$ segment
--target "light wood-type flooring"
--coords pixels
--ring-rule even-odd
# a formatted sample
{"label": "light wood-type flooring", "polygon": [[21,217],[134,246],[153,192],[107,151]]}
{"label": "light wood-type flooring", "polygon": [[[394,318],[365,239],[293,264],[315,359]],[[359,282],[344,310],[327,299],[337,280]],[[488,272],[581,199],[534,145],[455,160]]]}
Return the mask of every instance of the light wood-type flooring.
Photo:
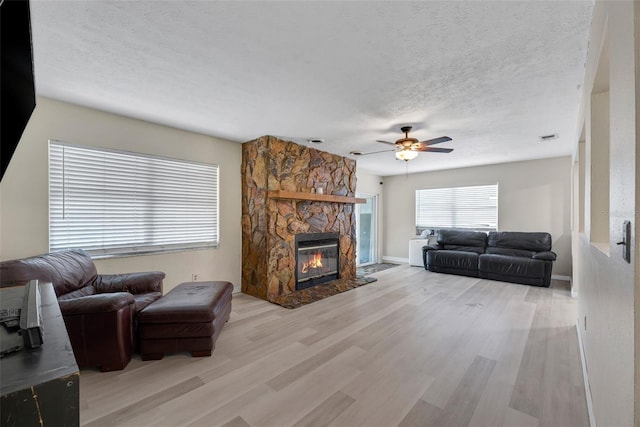
{"label": "light wood-type flooring", "polygon": [[569,296],[568,283],[555,281],[549,289],[428,272],[421,268],[404,265],[373,274],[379,281],[291,311],[243,294],[234,294],[231,318],[221,334],[212,357],[194,358],[185,353],[165,356],[164,360],[143,362],[136,356],[124,371],[105,373],[88,370],[81,371],[81,424],[88,426],[360,426],[559,426],[589,426],[576,329],[576,300]]}

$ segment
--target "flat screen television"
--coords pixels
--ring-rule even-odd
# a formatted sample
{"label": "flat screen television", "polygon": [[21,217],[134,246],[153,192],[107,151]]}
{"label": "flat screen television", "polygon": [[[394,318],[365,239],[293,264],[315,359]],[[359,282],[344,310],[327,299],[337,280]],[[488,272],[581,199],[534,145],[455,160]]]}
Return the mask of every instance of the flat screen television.
{"label": "flat screen television", "polygon": [[1,168],[0,180],[2,179],[36,104],[30,18],[30,6],[28,0],[0,0],[0,46],[1,68],[0,130],[1,152],[0,158]]}

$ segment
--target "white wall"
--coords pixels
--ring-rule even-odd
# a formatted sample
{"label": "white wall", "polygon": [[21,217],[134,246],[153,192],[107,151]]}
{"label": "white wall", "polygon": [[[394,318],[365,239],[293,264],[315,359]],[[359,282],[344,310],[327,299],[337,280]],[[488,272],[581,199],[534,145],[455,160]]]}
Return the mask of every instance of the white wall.
{"label": "white wall", "polygon": [[382,260],[383,237],[382,234],[383,212],[383,193],[382,178],[379,176],[360,171],[359,172],[356,167],[356,192],[358,196],[364,195],[369,196],[376,196],[377,204],[377,218],[375,226],[376,228],[376,240],[375,257],[378,262]]}
{"label": "white wall", "polygon": [[571,157],[556,158],[465,168],[389,177],[384,177],[384,208],[385,216],[383,224],[384,244],[383,251],[384,257],[408,258],[408,240],[415,236],[415,191],[419,189],[476,185],[498,184],[498,228],[502,231],[545,231],[551,233],[553,242],[553,249],[559,256],[553,267],[553,275],[571,275],[571,232],[570,228],[571,186]]}
{"label": "white wall", "polygon": [[193,273],[197,273],[200,280],[230,280],[239,290],[241,269],[241,229],[240,225],[241,197],[240,179],[241,145],[235,143],[60,102],[38,97],[37,105],[0,185],[0,260],[14,259],[48,252],[48,140],[53,139],[79,144],[125,150],[175,158],[220,164],[220,248],[151,255],[95,260],[100,273],[117,273],[154,270],[164,271],[167,276],[164,283],[165,292],[181,282],[190,281]]}
{"label": "white wall", "polygon": [[382,184],[381,186],[382,178],[379,176],[375,175],[365,172],[358,170],[356,166],[356,191],[358,194],[375,195],[381,195]]}
{"label": "white wall", "polygon": [[[638,204],[638,166],[637,141],[640,126],[638,84],[640,80],[639,57],[640,2],[615,2],[599,0],[595,3],[581,104],[581,116],[576,128],[586,128],[584,199],[584,231],[574,230],[578,260],[573,279],[578,282],[578,314],[596,424],[602,426],[634,426],[634,404],[636,414],[640,413],[640,406],[634,396],[634,372],[637,392],[640,376],[637,354],[638,330],[633,326],[639,322],[634,307],[634,298],[639,298],[634,288],[640,283],[640,274],[634,271],[638,258],[637,220]],[[599,109],[591,103],[598,102],[596,95],[602,83],[597,74],[601,46],[608,37],[609,105],[607,118],[593,117],[593,112]],[[602,158],[595,153],[594,146],[602,136],[609,139],[609,153],[608,188],[598,189]],[[622,238],[622,223],[629,219],[633,225],[632,250],[632,263],[626,263],[622,258],[622,248],[615,244]],[[605,220],[608,231],[601,238],[593,222]],[[608,190],[608,204],[601,206],[604,199]],[[575,136],[576,145],[580,138],[579,131]],[[606,64],[600,64],[600,69],[606,69]],[[580,188],[579,182],[573,187]],[[639,422],[636,415],[635,426]]]}

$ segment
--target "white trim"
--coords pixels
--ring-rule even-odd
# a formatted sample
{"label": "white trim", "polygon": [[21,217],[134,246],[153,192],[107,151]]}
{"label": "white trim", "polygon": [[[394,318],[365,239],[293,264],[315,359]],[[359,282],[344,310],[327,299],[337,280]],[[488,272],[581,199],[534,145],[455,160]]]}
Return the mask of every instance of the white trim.
{"label": "white trim", "polygon": [[409,262],[409,258],[394,257],[388,256],[384,256],[382,257],[383,261],[388,261],[394,263],[399,263],[408,264]]}
{"label": "white trim", "polygon": [[576,329],[578,341],[581,360],[586,401],[587,405],[589,421],[590,427],[596,427],[596,423],[594,414],[593,409],[593,404],[591,394],[587,368],[582,337],[581,331],[583,326],[582,326],[579,317],[576,324]]}
{"label": "white trim", "polygon": [[574,287],[573,278],[571,278],[570,283],[570,287],[571,297],[574,298],[578,298],[578,292]]}
{"label": "white trim", "polygon": [[551,279],[556,280],[566,281],[571,282],[571,276],[563,275],[553,275],[552,274]]}

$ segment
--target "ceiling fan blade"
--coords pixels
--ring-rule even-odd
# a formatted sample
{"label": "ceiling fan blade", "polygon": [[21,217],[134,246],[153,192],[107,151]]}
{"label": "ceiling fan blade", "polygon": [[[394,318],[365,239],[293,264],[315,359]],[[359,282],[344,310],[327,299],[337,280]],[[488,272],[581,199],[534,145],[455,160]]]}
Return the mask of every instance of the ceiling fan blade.
{"label": "ceiling fan blade", "polygon": [[395,143],[382,140],[376,140],[376,142],[387,144],[393,145],[395,146],[396,144]]}
{"label": "ceiling fan blade", "polygon": [[447,136],[443,136],[443,137],[436,138],[428,140],[422,141],[421,140],[420,144],[424,144],[426,146],[433,145],[445,142],[452,141],[452,139],[451,138]]}
{"label": "ceiling fan blade", "polygon": [[392,150],[385,150],[373,152],[364,153],[357,155],[355,156],[358,157],[359,157],[367,155],[382,153],[389,152],[398,151],[394,149],[390,149]]}
{"label": "ceiling fan blade", "polygon": [[424,147],[422,148],[417,149],[414,151],[427,152],[428,152],[449,153],[453,151],[453,149],[447,148],[427,147]]}

